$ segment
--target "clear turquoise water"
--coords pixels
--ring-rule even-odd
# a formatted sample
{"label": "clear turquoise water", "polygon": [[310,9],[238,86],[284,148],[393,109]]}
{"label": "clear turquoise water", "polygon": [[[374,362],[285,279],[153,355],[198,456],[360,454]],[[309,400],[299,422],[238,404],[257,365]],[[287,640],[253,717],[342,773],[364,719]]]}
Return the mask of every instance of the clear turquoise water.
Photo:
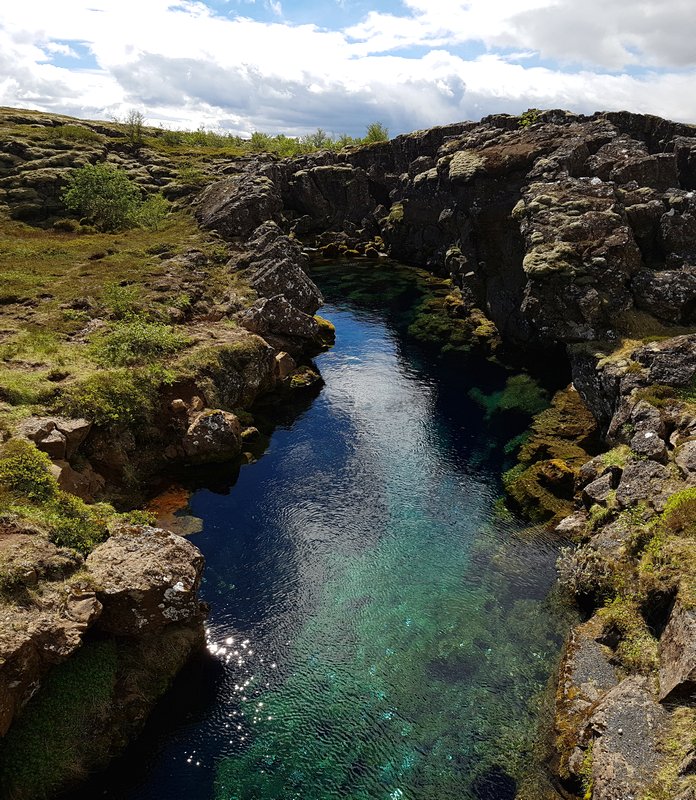
{"label": "clear turquoise water", "polygon": [[[235,485],[199,489],[192,498],[191,512],[205,521],[204,531],[193,539],[208,559],[203,594],[212,606],[209,628],[211,659],[185,673],[141,744],[90,795],[135,800],[318,800],[328,798],[363,800],[503,800],[514,797],[516,782],[530,761],[536,726],[536,700],[553,670],[563,625],[547,596],[553,581],[556,544],[541,530],[525,530],[513,519],[495,514],[503,445],[520,421],[485,420],[483,411],[467,397],[471,387],[494,389],[505,377],[481,362],[439,361],[409,342],[402,329],[414,299],[406,277],[401,292],[380,296],[370,278],[351,300],[329,273],[320,276],[330,301],[321,313],[337,325],[337,345],[317,360],[327,385],[309,407],[274,432],[268,452],[255,464],[242,468]],[[360,276],[337,275],[355,286]]]}

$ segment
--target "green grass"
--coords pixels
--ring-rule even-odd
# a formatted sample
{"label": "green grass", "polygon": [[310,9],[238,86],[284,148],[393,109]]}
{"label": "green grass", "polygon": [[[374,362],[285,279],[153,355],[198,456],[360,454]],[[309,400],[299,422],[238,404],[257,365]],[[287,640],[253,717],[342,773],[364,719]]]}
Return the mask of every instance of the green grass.
{"label": "green grass", "polygon": [[174,353],[190,344],[190,339],[182,333],[171,326],[159,323],[149,322],[141,317],[135,317],[116,323],[109,331],[95,335],[91,340],[90,351],[95,360],[104,366],[112,365],[120,367],[148,363]]}
{"label": "green grass", "polygon": [[50,672],[39,692],[13,726],[0,746],[0,784],[2,796],[19,800],[42,800],[51,796],[57,787],[67,781],[85,778],[83,764],[96,748],[113,703],[118,661],[116,646],[112,640],[85,644],[67,661]]}

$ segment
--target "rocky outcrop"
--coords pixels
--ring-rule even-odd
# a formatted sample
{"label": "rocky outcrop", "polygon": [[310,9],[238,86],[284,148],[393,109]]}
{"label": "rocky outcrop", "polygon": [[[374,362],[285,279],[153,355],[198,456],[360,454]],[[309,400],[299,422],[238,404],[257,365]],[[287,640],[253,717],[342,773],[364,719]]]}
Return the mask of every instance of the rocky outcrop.
{"label": "rocky outcrop", "polygon": [[[272,165],[266,159],[244,164],[242,176],[226,179],[205,192],[198,212],[221,235],[247,237],[262,216],[309,239],[327,255],[375,253],[382,246],[391,257],[452,277],[472,306],[481,309],[509,342],[542,346],[611,337],[629,329],[637,313],[647,313],[669,324],[690,324],[696,320],[693,271],[696,267],[696,202],[693,197],[695,129],[653,118],[626,114],[576,115],[561,111],[542,112],[533,125],[505,114],[417,133],[367,148],[339,153],[326,152]],[[250,216],[247,207],[254,199],[262,213]],[[250,187],[232,197],[236,185]]]}
{"label": "rocky outcrop", "polygon": [[277,336],[314,340],[319,336],[319,327],[314,318],[300,311],[294,306],[282,295],[275,295],[258,301],[248,309],[239,315],[239,323],[248,330],[261,335],[270,334]]}
{"label": "rocky outcrop", "polygon": [[[0,554],[2,558],[3,586],[18,602],[1,604],[0,612],[0,737],[6,733],[16,715],[39,688],[42,678],[51,667],[67,659],[81,644],[83,635],[102,611],[102,607],[88,581],[66,582],[83,566],[83,559],[73,551],[53,545],[36,532],[24,527],[5,522],[0,524]],[[40,586],[41,590],[29,604],[21,602],[30,592],[35,593]]]}
{"label": "rocky outcrop", "polygon": [[[159,635],[171,626],[186,626],[196,633],[187,640],[201,642],[203,610],[197,596],[204,559],[193,545],[172,533],[145,526],[122,527],[84,559],[73,551],[52,545],[40,531],[18,523],[0,522],[0,555],[2,560],[3,600],[0,611],[3,621],[0,637],[0,736],[6,734],[14,718],[40,689],[47,673],[83,647],[86,633],[96,631],[116,637],[138,637]],[[163,686],[174,676],[162,675]]]}
{"label": "rocky outcrop", "polygon": [[238,237],[247,239],[257,227],[268,221],[279,220],[282,204],[273,181],[268,177],[250,172],[244,172],[214,183],[205,189],[199,199],[197,213],[199,223],[203,228],[214,230],[226,238],[233,239]]}
{"label": "rocky outcrop", "polygon": [[252,236],[246,241],[243,254],[230,261],[230,266],[241,271],[244,276],[260,297],[267,298],[280,294],[301,312],[311,315],[315,313],[323,302],[323,298],[317,287],[304,271],[308,261],[297,242],[287,237],[275,223],[266,221],[254,230]]}

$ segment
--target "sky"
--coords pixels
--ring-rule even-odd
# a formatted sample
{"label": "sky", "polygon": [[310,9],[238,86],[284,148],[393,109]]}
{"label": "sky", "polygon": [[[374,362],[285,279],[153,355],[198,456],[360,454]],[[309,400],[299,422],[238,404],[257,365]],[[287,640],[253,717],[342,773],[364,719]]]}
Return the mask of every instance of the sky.
{"label": "sky", "polygon": [[174,128],[223,130],[247,137],[254,131],[300,135],[320,128],[332,134],[364,135],[367,124],[379,120],[393,134],[496,113],[520,113],[529,108],[562,108],[581,113],[625,109],[696,123],[696,0],[371,0],[112,0],[0,0],[0,105],[37,109],[92,119],[121,118],[133,108],[143,113],[150,124]]}

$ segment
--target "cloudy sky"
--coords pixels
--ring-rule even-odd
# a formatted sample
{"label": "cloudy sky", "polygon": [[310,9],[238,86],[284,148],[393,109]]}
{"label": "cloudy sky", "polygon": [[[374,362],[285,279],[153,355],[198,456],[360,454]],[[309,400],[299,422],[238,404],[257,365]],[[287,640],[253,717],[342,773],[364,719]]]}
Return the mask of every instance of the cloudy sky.
{"label": "cloudy sky", "polygon": [[132,107],[141,110],[152,124],[189,128],[223,128],[246,136],[255,130],[301,134],[320,127],[336,134],[362,135],[369,121],[383,121],[392,134],[496,112],[518,113],[530,107],[565,108],[581,112],[624,108],[696,123],[696,0],[341,0],[0,0],[0,105],[34,108],[92,118],[121,116]]}

